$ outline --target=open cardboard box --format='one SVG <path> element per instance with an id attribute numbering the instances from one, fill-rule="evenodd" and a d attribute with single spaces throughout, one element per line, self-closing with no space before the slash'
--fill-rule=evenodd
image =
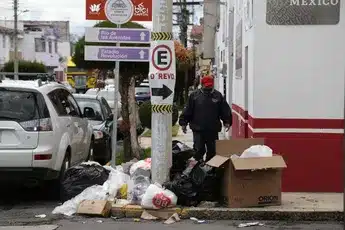
<path id="1" fill-rule="evenodd" d="M 223 189 L 222 193 L 226 200 L 229 208 L 238 208 L 262 206 L 279 205 L 281 204 L 281 173 L 282 169 L 287 167 L 283 157 L 275 154 L 271 157 L 249 158 L 231 158 L 232 155 L 236 154 L 240 156 L 244 150 L 253 145 L 264 145 L 264 139 L 234 139 L 230 140 L 221 140 L 216 142 L 216 155 L 206 163 L 213 167 L 224 167 L 225 171 L 223 181 Z"/>

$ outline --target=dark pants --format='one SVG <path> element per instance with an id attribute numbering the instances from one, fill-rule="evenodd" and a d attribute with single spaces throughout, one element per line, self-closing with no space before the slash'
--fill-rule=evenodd
<path id="1" fill-rule="evenodd" d="M 200 131 L 202 132 L 193 132 L 193 136 L 194 146 L 193 146 L 196 152 L 195 159 L 199 161 L 199 160 L 203 160 L 204 155 L 206 152 L 206 162 L 211 159 L 215 155 L 216 151 L 216 142 L 219 138 L 218 136 L 218 132 L 206 132 Z"/>

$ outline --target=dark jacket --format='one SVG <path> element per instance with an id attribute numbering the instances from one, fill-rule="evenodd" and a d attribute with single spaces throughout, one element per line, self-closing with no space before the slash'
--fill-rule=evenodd
<path id="1" fill-rule="evenodd" d="M 194 131 L 215 131 L 220 132 L 222 127 L 220 120 L 222 120 L 223 124 L 227 124 L 232 125 L 232 116 L 230 107 L 220 92 L 216 90 L 213 90 L 209 92 L 205 91 L 202 89 L 198 89 L 190 94 L 186 105 L 184 109 L 179 118 L 179 122 L 180 126 L 186 126 L 189 124 L 190 128 Z"/>

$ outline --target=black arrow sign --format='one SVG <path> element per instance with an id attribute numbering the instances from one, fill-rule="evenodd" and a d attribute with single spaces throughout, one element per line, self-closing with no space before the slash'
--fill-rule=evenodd
<path id="1" fill-rule="evenodd" d="M 173 92 L 170 88 L 163 84 L 163 87 L 161 88 L 152 88 L 152 94 L 150 95 L 155 96 L 160 96 L 164 99 L 163 100 L 170 96 Z"/>

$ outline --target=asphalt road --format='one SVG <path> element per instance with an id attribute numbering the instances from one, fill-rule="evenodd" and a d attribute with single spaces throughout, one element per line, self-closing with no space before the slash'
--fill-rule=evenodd
<path id="1" fill-rule="evenodd" d="M 145 222 L 135 223 L 131 220 L 125 221 L 120 221 L 106 220 L 102 222 L 100 220 L 92 219 L 75 221 L 62 220 L 53 225 L 30 226 L 22 227 L 0 227 L 0 230 L 95 230 L 93 229 L 102 230 L 150 230 L 173 229 L 208 230 L 211 228 L 214 230 L 230 230 L 239 229 L 237 225 L 241 222 L 225 221 L 220 221 L 203 224 L 196 224 L 190 221 L 185 221 L 169 225 L 165 225 L 158 222 Z M 307 229 L 314 230 L 339 230 L 344 228 L 341 224 L 331 223 L 295 223 L 263 222 L 264 226 L 247 227 L 242 229 L 255 230 L 277 229 L 282 230 L 284 229 L 291 230 Z"/>

